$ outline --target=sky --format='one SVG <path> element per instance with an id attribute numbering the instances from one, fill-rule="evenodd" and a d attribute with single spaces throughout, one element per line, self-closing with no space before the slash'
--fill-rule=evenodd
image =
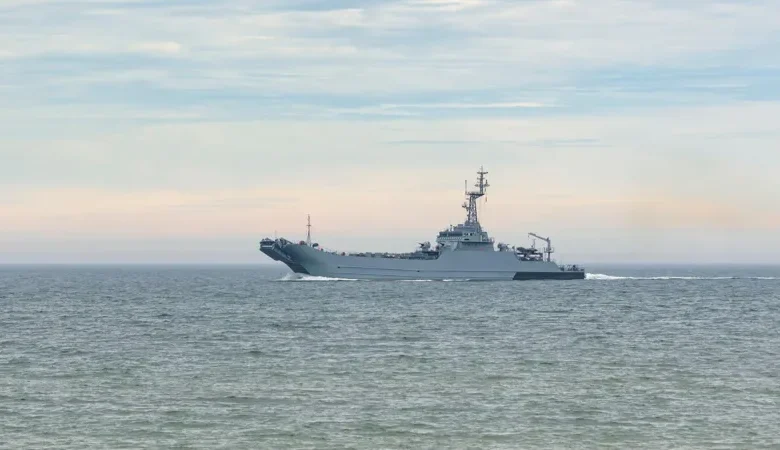
<path id="1" fill-rule="evenodd" d="M 270 262 L 256 247 L 263 236 L 305 237 L 306 214 L 312 214 L 314 238 L 327 248 L 351 251 L 408 251 L 446 226 L 464 221 L 463 184 L 484 164 L 492 187 L 480 208 L 481 223 L 497 240 L 515 245 L 528 244 L 528 231 L 552 236 L 561 262 L 700 262 L 780 263 L 780 1 L 540 0 L 0 0 L 0 263 L 23 263 Z"/>

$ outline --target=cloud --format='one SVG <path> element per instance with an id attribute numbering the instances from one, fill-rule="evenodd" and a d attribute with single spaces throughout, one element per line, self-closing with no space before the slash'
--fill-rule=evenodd
<path id="1" fill-rule="evenodd" d="M 167 42 L 146 42 L 130 45 L 130 51 L 143 53 L 162 54 L 177 54 L 182 51 L 182 45 L 176 42 L 169 41 Z"/>
<path id="2" fill-rule="evenodd" d="M 63 7 L 50 3 L 21 3 L 4 8 L 8 20 L 5 34 L 14 34 L 9 51 L 19 56 L 68 51 L 68 47 L 82 51 L 109 52 L 136 44 L 127 40 L 142 38 L 149 42 L 165 42 L 166 53 L 173 48 L 166 43 L 175 42 L 191 51 L 189 58 L 202 65 L 215 59 L 236 64 L 236 60 L 251 61 L 272 57 L 286 59 L 285 65 L 311 69 L 320 67 L 305 67 L 306 59 L 320 60 L 330 57 L 382 66 L 383 71 L 402 73 L 409 65 L 396 63 L 402 60 L 439 71 L 460 68 L 467 70 L 496 69 L 492 77 L 559 67 L 604 67 L 617 63 L 643 64 L 664 62 L 691 63 L 689 55 L 710 54 L 738 48 L 748 49 L 778 34 L 773 19 L 780 10 L 774 2 L 734 3 L 691 2 L 679 7 L 665 2 L 623 2 L 612 0 L 596 0 L 592 2 L 420 1 L 366 2 L 363 7 L 336 9 L 296 9 L 296 3 L 272 3 L 264 7 L 251 2 L 167 4 L 156 2 L 114 3 L 65 2 Z M 53 42 L 17 24 L 36 16 L 47 19 L 48 34 L 60 37 Z M 104 15 L 111 11 L 123 13 L 115 17 Z M 288 58 L 305 58 L 294 62 Z M 64 40 L 69 46 L 57 44 Z"/>
<path id="3" fill-rule="evenodd" d="M 166 109 L 145 109 L 137 107 L 109 107 L 99 104 L 95 105 L 83 104 L 77 107 L 73 106 L 52 106 L 42 109 L 34 108 L 0 109 L 0 118 L 8 121 L 23 119 L 31 120 L 76 121 L 100 121 L 104 122 L 118 120 L 141 121 L 193 121 L 204 117 L 203 112 L 192 109 L 187 110 L 170 108 Z"/>
<path id="4" fill-rule="evenodd" d="M 415 109 L 419 108 L 426 109 L 503 109 L 526 108 L 543 108 L 552 106 L 543 103 L 535 102 L 498 102 L 494 103 L 434 103 L 412 104 L 394 104 L 380 105 L 384 108 L 391 109 Z"/>
<path id="5" fill-rule="evenodd" d="M 761 234 L 776 223 L 768 210 L 778 205 L 776 116 L 780 115 L 779 4 L 774 1 L 637 1 L 381 0 L 318 2 L 303 0 L 160 2 L 156 0 L 7 0 L 0 3 L 0 192 L 5 226 L 45 232 L 54 223 L 67 224 L 69 231 L 105 229 L 128 234 L 135 226 L 149 237 L 201 222 L 201 233 L 248 233 L 251 226 L 297 227 L 302 212 L 315 212 L 336 229 L 399 227 L 396 210 L 413 211 L 434 223 L 460 220 L 460 210 L 441 199 L 460 195 L 460 179 L 484 163 L 502 191 L 491 194 L 491 205 L 503 205 L 506 211 L 494 211 L 496 221 L 522 226 L 530 217 L 551 230 L 559 224 L 581 227 L 618 223 L 627 230 L 666 225 L 712 228 L 738 226 L 730 220 L 741 216 Z M 290 193 L 288 210 L 266 200 Z M 355 210 L 354 204 L 367 205 L 371 218 Z"/>
<path id="6" fill-rule="evenodd" d="M 537 103 L 562 108 L 603 108 L 618 104 L 686 103 L 752 97 L 760 91 L 776 99 L 778 88 L 765 89 L 778 74 L 776 42 L 780 42 L 780 31 L 772 18 L 780 14 L 777 2 L 691 2 L 677 5 L 662 1 L 632 2 L 597 0 L 588 3 L 536 1 L 532 2 L 491 1 L 394 1 L 342 2 L 326 5 L 303 2 L 193 2 L 168 4 L 157 2 L 17 2 L 0 4 L 0 51 L 7 67 L 4 75 L 19 91 L 9 103 L 31 102 L 39 86 L 54 87 L 70 100 L 105 101 L 110 98 L 100 88 L 111 85 L 113 94 L 127 93 L 120 101 L 149 105 L 162 97 L 194 103 L 219 112 L 219 102 L 231 102 L 229 110 L 279 115 L 279 105 L 299 108 L 284 114 L 384 116 L 425 115 L 441 106 L 463 115 L 482 110 L 523 113 L 524 107 Z M 158 74 L 131 80 L 126 72 Z M 45 28 L 45 34 L 25 25 L 34 22 Z M 763 75 L 744 76 L 749 70 L 768 70 Z M 742 89 L 723 89 L 737 80 Z M 415 105 L 388 112 L 393 105 Z"/>
<path id="7" fill-rule="evenodd" d="M 481 164 L 496 168 L 497 181 L 520 190 L 532 174 L 549 194 L 550 182 L 565 193 L 569 190 L 596 196 L 617 192 L 632 192 L 635 197 L 684 196 L 754 204 L 778 203 L 780 188 L 771 170 L 779 165 L 775 119 L 780 113 L 780 103 L 748 103 L 726 107 L 676 108 L 631 114 L 576 115 L 512 119 L 489 118 L 420 120 L 415 119 L 356 122 L 349 120 L 284 120 L 233 122 L 214 121 L 151 123 L 97 136 L 62 138 L 53 135 L 33 140 L 7 140 L 0 154 L 5 163 L 0 169 L 0 178 L 6 186 L 30 185 L 111 189 L 156 189 L 191 190 L 208 186 L 213 189 L 262 188 L 277 189 L 294 184 L 308 190 L 332 183 L 378 185 L 380 172 L 388 172 L 387 183 L 410 179 L 409 165 L 422 169 L 420 191 L 434 190 L 453 185 L 453 172 L 470 172 Z M 58 115 L 60 123 L 69 113 L 64 111 Z"/>

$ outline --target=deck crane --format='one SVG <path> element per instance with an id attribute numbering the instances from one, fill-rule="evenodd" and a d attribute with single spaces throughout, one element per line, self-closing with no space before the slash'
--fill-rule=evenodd
<path id="1" fill-rule="evenodd" d="M 551 261 L 551 255 L 554 251 L 554 250 L 551 244 L 551 239 L 549 238 L 543 237 L 537 234 L 533 233 L 528 233 L 529 236 L 540 239 L 541 240 L 546 242 L 547 246 L 543 250 L 543 254 L 544 252 L 547 256 L 547 261 Z"/>

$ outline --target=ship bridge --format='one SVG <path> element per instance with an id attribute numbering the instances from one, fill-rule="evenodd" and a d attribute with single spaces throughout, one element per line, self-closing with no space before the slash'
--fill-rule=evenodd
<path id="1" fill-rule="evenodd" d="M 487 232 L 478 227 L 466 224 L 460 224 L 441 231 L 438 235 L 436 241 L 439 245 L 455 250 L 493 250 L 494 239 L 490 238 Z"/>

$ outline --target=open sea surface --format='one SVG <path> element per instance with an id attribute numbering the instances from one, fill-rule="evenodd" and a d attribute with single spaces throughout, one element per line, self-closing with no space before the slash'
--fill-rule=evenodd
<path id="1" fill-rule="evenodd" d="M 630 266 L 593 268 L 585 281 L 467 282 L 379 282 L 296 279 L 277 266 L 136 266 L 85 267 L 0 266 L 0 448 L 114 449 L 123 448 L 651 448 L 780 448 L 780 267 L 646 267 Z"/>

